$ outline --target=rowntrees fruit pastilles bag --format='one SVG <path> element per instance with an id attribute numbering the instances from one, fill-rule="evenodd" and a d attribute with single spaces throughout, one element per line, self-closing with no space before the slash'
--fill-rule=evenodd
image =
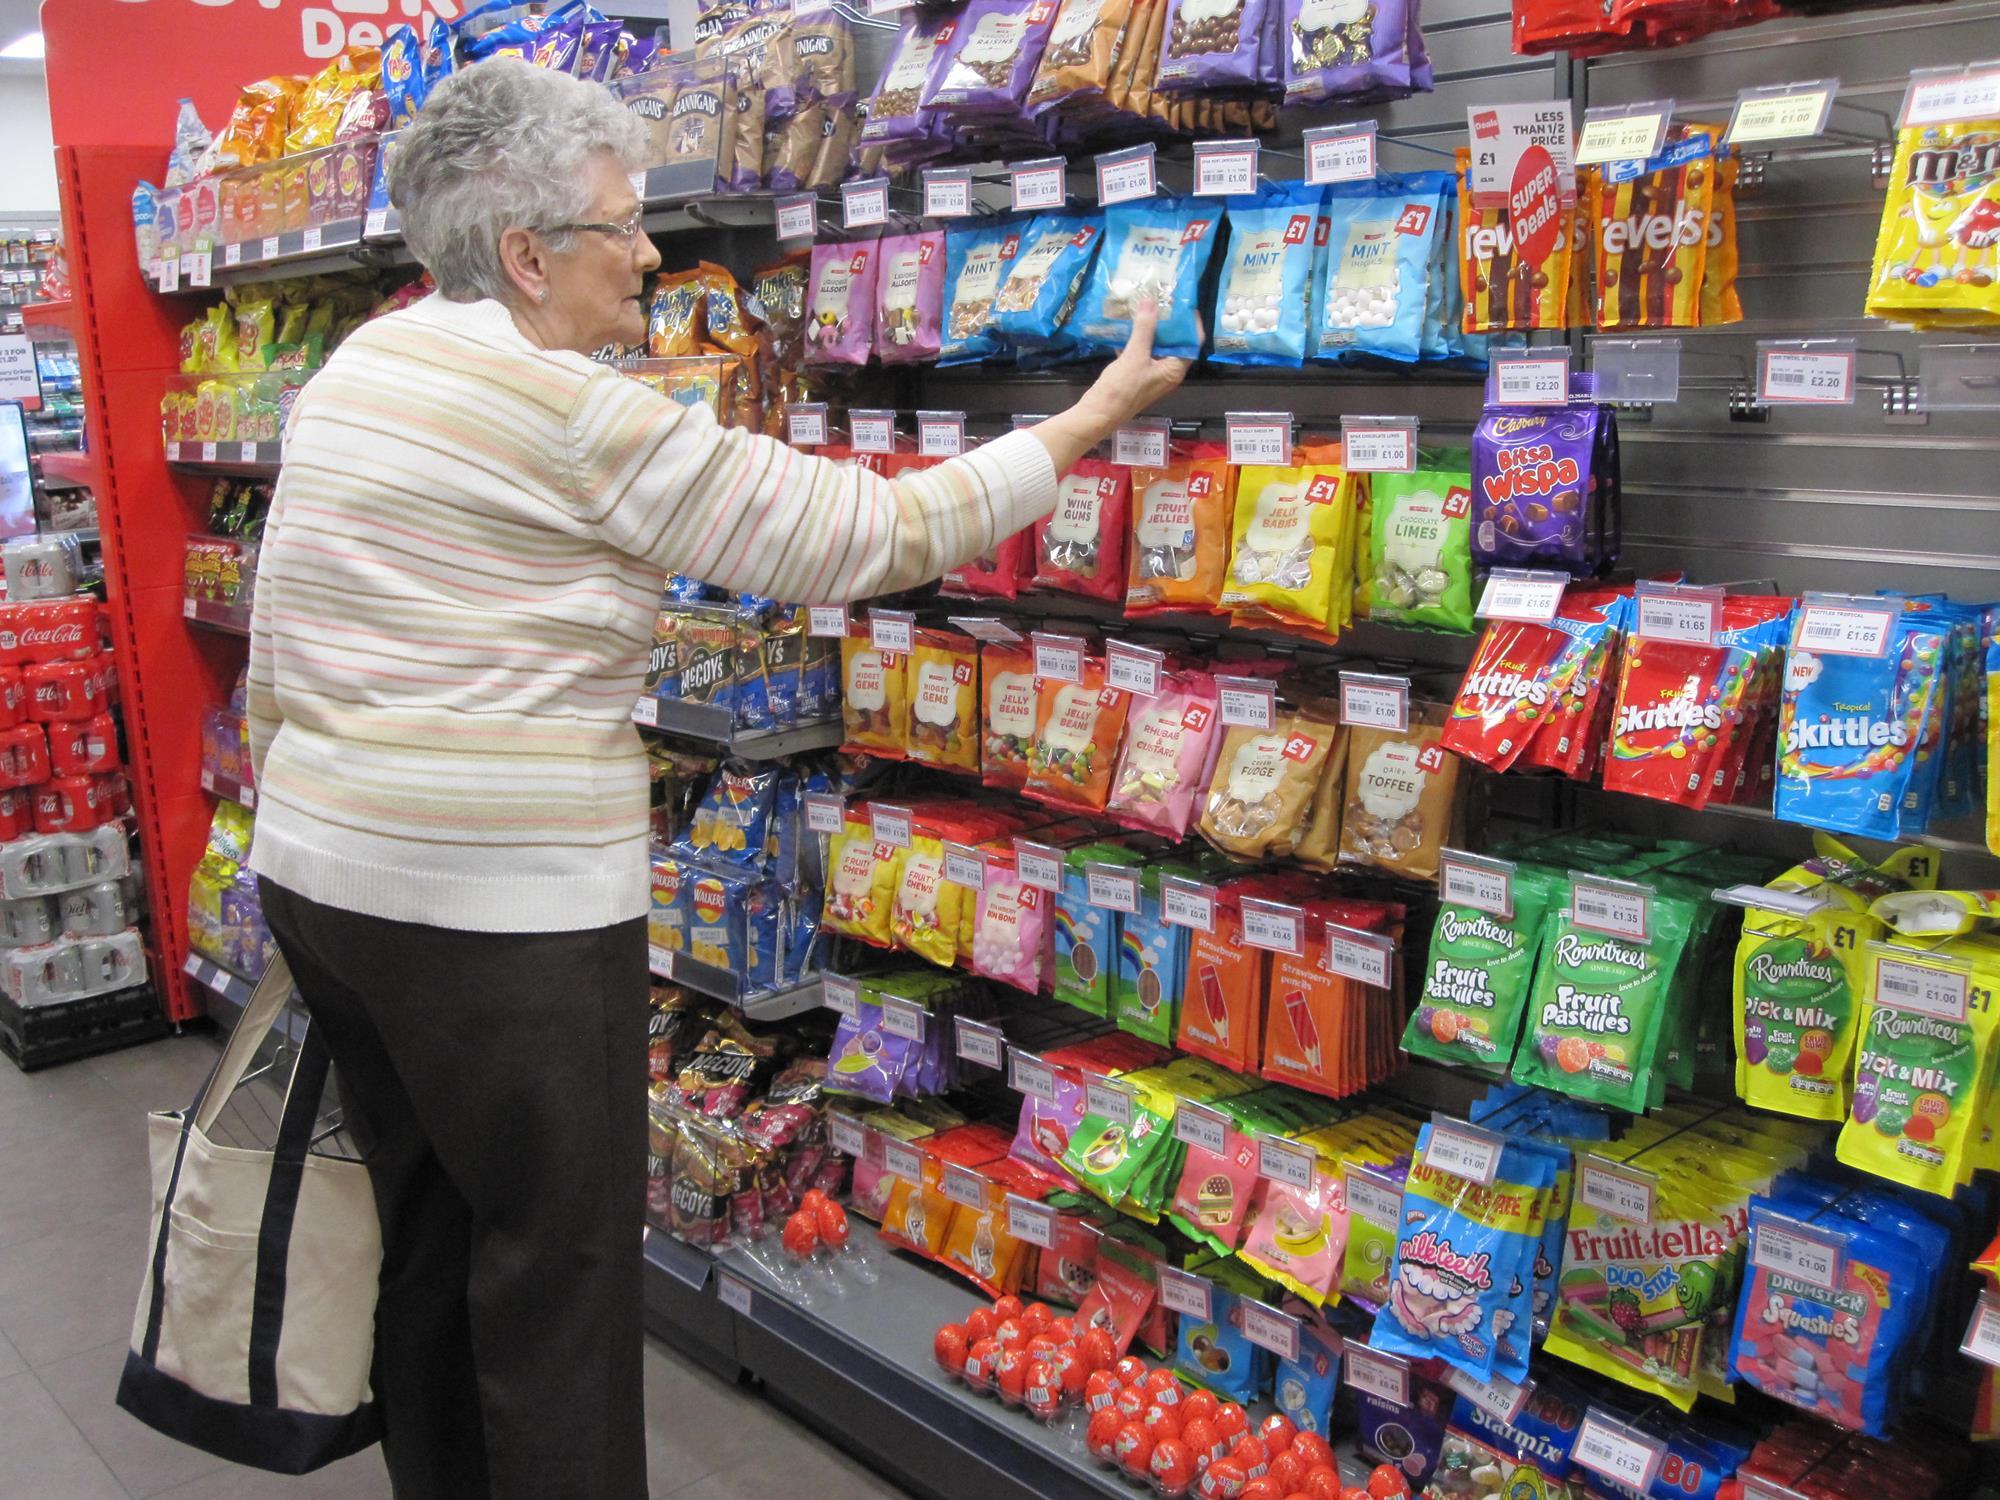
<path id="1" fill-rule="evenodd" d="M 1523 863 L 1511 872 L 1512 915 L 1502 916 L 1468 906 L 1441 901 L 1419 999 L 1403 1039 L 1403 1048 L 1414 1056 L 1458 1064 L 1503 1068 L 1512 1060 L 1549 910 L 1566 895 L 1566 883 L 1558 871 Z"/>

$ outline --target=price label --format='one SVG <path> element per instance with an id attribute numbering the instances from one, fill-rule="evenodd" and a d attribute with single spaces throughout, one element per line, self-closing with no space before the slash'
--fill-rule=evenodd
<path id="1" fill-rule="evenodd" d="M 1990 119 L 2000 114 L 2000 68 L 1984 62 L 1969 69 L 1942 68 L 1914 71 L 1904 100 L 1900 125 L 1910 127 Z"/>
<path id="2" fill-rule="evenodd" d="M 1257 1169 L 1261 1177 L 1282 1183 L 1303 1192 L 1310 1192 L 1318 1156 L 1312 1150 L 1278 1138 L 1264 1137 L 1257 1140 Z"/>
<path id="3" fill-rule="evenodd" d="M 181 263 L 178 257 L 167 257 L 158 262 L 157 281 L 158 289 L 163 295 L 178 292 L 180 285 Z"/>
<path id="4" fill-rule="evenodd" d="M 923 1155 L 915 1146 L 885 1137 L 883 1145 L 883 1167 L 892 1175 L 914 1184 L 922 1184 Z"/>
<path id="5" fill-rule="evenodd" d="M 1248 945 L 1269 951 L 1298 955 L 1302 950 L 1304 913 L 1301 908 L 1246 897 L 1241 904 L 1243 941 Z"/>
<path id="6" fill-rule="evenodd" d="M 201 461 L 205 463 L 213 463 L 217 461 L 218 447 L 217 443 L 212 441 L 204 441 L 201 445 Z"/>
<path id="7" fill-rule="evenodd" d="M 1053 1104 L 1058 1099 L 1054 1069 L 1037 1057 L 1018 1048 L 1009 1048 L 1009 1084 L 1016 1091 Z"/>
<path id="8" fill-rule="evenodd" d="M 1017 876 L 1020 884 L 1052 892 L 1060 890 L 1063 870 L 1063 856 L 1061 850 L 1017 839 L 1014 844 Z"/>
<path id="9" fill-rule="evenodd" d="M 1371 179 L 1377 174 L 1377 127 L 1374 121 L 1321 127 L 1304 132 L 1302 139 L 1306 160 L 1306 180 L 1309 186 Z"/>
<path id="10" fill-rule="evenodd" d="M 633 722 L 649 728 L 658 728 L 658 699 L 649 695 L 638 698 L 634 704 L 631 716 Z"/>
<path id="11" fill-rule="evenodd" d="M 961 1017 L 955 1020 L 955 1053 L 960 1058 L 998 1071 L 1004 1064 L 1006 1046 L 1004 1037 L 997 1027 Z"/>
<path id="12" fill-rule="evenodd" d="M 1055 1247 L 1057 1213 L 1048 1206 L 1010 1194 L 1007 1198 L 1007 1232 L 1014 1239 L 1049 1251 Z"/>
<path id="13" fill-rule="evenodd" d="M 1250 1343 L 1274 1353 L 1284 1360 L 1297 1360 L 1300 1348 L 1300 1325 L 1296 1318 L 1256 1301 L 1245 1298 L 1239 1304 L 1242 1334 Z"/>
<path id="14" fill-rule="evenodd" d="M 1228 140 L 1195 143 L 1194 176 L 1193 193 L 1198 196 L 1221 196 L 1245 194 L 1254 191 L 1258 180 L 1259 146 L 1256 140 Z"/>
<path id="15" fill-rule="evenodd" d="M 1642 943 L 1648 941 L 1651 889 L 1624 882 L 1612 882 L 1573 871 L 1571 914 L 1573 926 Z"/>
<path id="16" fill-rule="evenodd" d="M 979 641 L 990 643 L 1011 644 L 1019 642 L 1022 638 L 1016 631 L 1001 621 L 988 617 L 964 616 L 948 616 L 949 623 Z"/>
<path id="17" fill-rule="evenodd" d="M 1326 932 L 1326 968 L 1332 973 L 1370 987 L 1388 989 L 1393 981 L 1394 942 L 1386 936 L 1328 922 Z"/>
<path id="18" fill-rule="evenodd" d="M 1266 680 L 1217 676 L 1216 681 L 1218 693 L 1218 714 L 1223 725 L 1268 729 L 1275 723 L 1275 687 Z"/>
<path id="19" fill-rule="evenodd" d="M 1085 1083 L 1085 1113 L 1100 1116 L 1124 1129 L 1130 1130 L 1134 1115 L 1133 1099 L 1130 1093 L 1106 1080 L 1087 1076 Z"/>
<path id="20" fill-rule="evenodd" d="M 387 234 L 388 209 L 370 209 L 364 216 L 363 238 L 379 237 Z M 640 177 L 643 183 L 643 174 L 632 174 Z"/>
<path id="21" fill-rule="evenodd" d="M 1149 144 L 1127 150 L 1099 155 L 1095 161 L 1098 200 L 1101 207 L 1153 196 L 1157 193 L 1156 148 Z"/>
<path id="22" fill-rule="evenodd" d="M 748 1283 L 726 1272 L 718 1270 L 716 1274 L 716 1291 L 718 1302 L 738 1314 L 747 1317 L 751 1315 L 753 1303 L 752 1288 Z"/>
<path id="23" fill-rule="evenodd" d="M 1706 645 L 1714 644 L 1722 604 L 1720 593 L 1650 587 L 1642 582 L 1637 589 L 1637 633 L 1641 638 Z"/>
<path id="24" fill-rule="evenodd" d="M 1725 144 L 1739 146 L 1812 138 L 1822 134 L 1840 83 L 1837 78 L 1765 88 L 1753 88 L 1740 91 L 1725 138 Z"/>
<path id="25" fill-rule="evenodd" d="M 258 444 L 253 441 L 246 441 L 239 444 L 239 462 L 246 464 L 253 464 L 258 462 Z"/>
<path id="26" fill-rule="evenodd" d="M 918 412 L 917 419 L 918 451 L 921 456 L 942 457 L 956 457 L 964 450 L 964 414 L 960 412 Z"/>
<path id="27" fill-rule="evenodd" d="M 193 288 L 206 289 L 212 286 L 212 271 L 213 263 L 212 252 L 196 252 L 189 269 L 188 284 Z"/>
<path id="28" fill-rule="evenodd" d="M 1343 465 L 1353 472 L 1405 473 L 1415 471 L 1417 456 L 1415 419 L 1397 422 L 1384 422 L 1342 417 Z"/>
<path id="29" fill-rule="evenodd" d="M 1066 201 L 1066 163 L 1061 157 L 1013 164 L 1008 167 L 1013 210 L 1019 212 L 1062 208 Z"/>
<path id="30" fill-rule="evenodd" d="M 1569 397 L 1570 360 L 1567 354 L 1506 357 L 1496 352 L 1493 356 L 1490 399 L 1498 405 L 1565 406 Z"/>
<path id="31" fill-rule="evenodd" d="M 1128 914 L 1137 912 L 1139 904 L 1139 876 L 1135 873 L 1125 869 L 1092 864 L 1085 867 L 1087 902 L 1091 906 Z"/>
<path id="32" fill-rule="evenodd" d="M 1480 618 L 1514 620 L 1545 624 L 1554 619 L 1570 580 L 1565 574 L 1540 572 L 1496 571 L 1489 576 L 1476 613 Z"/>
<path id="33" fill-rule="evenodd" d="M 1896 612 L 1887 608 L 1837 606 L 1807 601 L 1802 609 L 1793 645 L 1795 649 L 1827 654 L 1878 657 L 1884 654 Z"/>
<path id="34" fill-rule="evenodd" d="M 785 412 L 789 442 L 796 447 L 816 447 L 827 443 L 827 407 L 820 403 L 788 404 Z"/>
<path id="35" fill-rule="evenodd" d="M 870 638 L 872 647 L 879 652 L 906 655 L 913 652 L 914 616 L 908 612 L 870 610 L 869 615 Z"/>
<path id="36" fill-rule="evenodd" d="M 1178 1104 L 1174 1120 L 1174 1135 L 1176 1140 L 1219 1156 L 1225 1153 L 1229 1126 L 1227 1119 L 1219 1113 L 1206 1107 L 1183 1101 Z"/>
<path id="37" fill-rule="evenodd" d="M 1453 1389 L 1491 1416 L 1503 1423 L 1511 1423 L 1520 1413 L 1532 1389 L 1532 1383 L 1517 1383 L 1498 1376 L 1481 1380 L 1455 1368 L 1449 1377 Z"/>
<path id="38" fill-rule="evenodd" d="M 1852 404 L 1856 354 L 1851 350 L 1820 352 L 1759 345 L 1759 400 L 1766 404 Z"/>
<path id="39" fill-rule="evenodd" d="M 273 236 L 262 239 L 260 247 L 260 259 L 267 261 L 277 258 L 280 254 L 281 244 L 279 237 Z"/>
<path id="40" fill-rule="evenodd" d="M 816 198 L 811 192 L 778 198 L 775 203 L 776 237 L 781 240 L 810 239 L 816 234 Z"/>
<path id="41" fill-rule="evenodd" d="M 226 268 L 232 268 L 241 264 L 243 256 L 243 247 L 241 243 L 233 243 L 224 247 L 224 264 Z"/>
<path id="42" fill-rule="evenodd" d="M 858 985 L 852 978 L 829 973 L 822 976 L 822 1006 L 852 1019 L 858 1015 L 859 1003 Z"/>
<path id="43" fill-rule="evenodd" d="M 933 218 L 952 218 L 969 216 L 973 211 L 971 176 L 969 169 L 935 168 L 923 170 L 924 215 Z"/>
<path id="44" fill-rule="evenodd" d="M 1643 1227 L 1652 1223 L 1655 1209 L 1656 1179 L 1652 1173 L 1594 1155 L 1586 1154 L 1578 1156 L 1576 1195 L 1585 1204 L 1605 1214 Z"/>
<path id="45" fill-rule="evenodd" d="M 1968 1012 L 1969 974 L 1963 969 L 1949 969 L 1889 956 L 1878 949 L 1875 955 L 1875 976 L 1871 999 L 1877 1004 L 1953 1023 L 1964 1023 Z"/>
<path id="46" fill-rule="evenodd" d="M 1513 866 L 1503 862 L 1486 860 L 1449 849 L 1440 852 L 1440 896 L 1443 903 L 1466 907 L 1509 919 L 1513 916 L 1512 880 Z"/>
<path id="47" fill-rule="evenodd" d="M 1571 153 L 1574 132 L 1570 102 L 1554 101 L 1468 106 L 1467 125 L 1471 143 L 1470 190 L 1475 207 L 1505 208 L 1520 158 L 1530 145 L 1538 145 L 1548 152 L 1555 168 L 1561 200 L 1566 203 L 1575 201 L 1575 176 Z"/>
<path id="48" fill-rule="evenodd" d="M 1167 924 L 1207 933 L 1213 933 L 1216 892 L 1214 887 L 1171 876 L 1163 876 L 1161 880 L 1162 920 Z"/>
<path id="49" fill-rule="evenodd" d="M 1162 421 L 1157 423 L 1122 426 L 1115 431 L 1113 442 L 1113 461 L 1123 466 L 1163 468 L 1168 462 L 1170 429 L 1169 424 Z"/>
<path id="50" fill-rule="evenodd" d="M 1161 1304 L 1168 1310 L 1203 1323 L 1213 1321 L 1211 1285 L 1205 1278 L 1162 1264 L 1158 1271 L 1158 1294 Z"/>
<path id="51" fill-rule="evenodd" d="M 883 1033 L 918 1043 L 923 1042 L 926 1026 L 926 1013 L 921 1007 L 893 997 L 884 996 L 881 1005 L 882 1014 L 881 1029 Z"/>
<path id="52" fill-rule="evenodd" d="M 868 12 L 871 17 L 894 14 L 910 6 L 914 0 L 868 0 Z"/>
<path id="53" fill-rule="evenodd" d="M 180 442 L 172 441 L 165 444 L 165 455 L 168 462 L 172 463 L 180 461 Z"/>
<path id="54" fill-rule="evenodd" d="M 979 852 L 961 844 L 946 842 L 944 846 L 943 873 L 947 881 L 963 888 L 975 891 L 983 889 L 984 861 Z"/>
<path id="55" fill-rule="evenodd" d="M 1581 131 L 1574 147 L 1574 165 L 1599 165 L 1610 162 L 1642 161 L 1659 153 L 1673 109 L 1673 101 L 1654 101 L 1637 105 L 1587 109 Z"/>
<path id="56" fill-rule="evenodd" d="M 888 217 L 887 204 L 888 184 L 886 178 L 878 177 L 842 184 L 843 223 L 848 230 L 886 223 Z"/>
<path id="57" fill-rule="evenodd" d="M 1492 1184 L 1497 1168 L 1502 1144 L 1499 1138 L 1486 1131 L 1462 1122 L 1435 1117 L 1425 1160 L 1429 1166 L 1484 1186 Z"/>
<path id="58" fill-rule="evenodd" d="M 948 1164 L 944 1167 L 941 1186 L 945 1197 L 963 1206 L 979 1211 L 985 1208 L 985 1179 L 961 1167 Z"/>
<path id="59" fill-rule="evenodd" d="M 323 246 L 323 232 L 321 226 L 308 226 L 302 233 L 302 250 L 306 253 L 318 252 Z"/>
<path id="60" fill-rule="evenodd" d="M 874 841 L 901 849 L 910 848 L 912 841 L 912 819 L 910 811 L 906 808 L 882 804 L 873 804 L 870 808 L 871 833 Z"/>
<path id="61" fill-rule="evenodd" d="M 850 444 L 855 453 L 890 453 L 894 450 L 895 419 L 893 411 L 850 409 L 848 413 Z"/>
<path id="62" fill-rule="evenodd" d="M 1399 1356 L 1375 1349 L 1356 1340 L 1347 1340 L 1345 1347 L 1344 1379 L 1346 1384 L 1396 1407 L 1407 1407 L 1410 1400 L 1410 1370 L 1408 1362 Z"/>
<path id="63" fill-rule="evenodd" d="M 808 830 L 817 834 L 838 835 L 843 831 L 845 822 L 845 807 L 843 799 L 836 795 L 825 793 L 808 793 L 803 801 Z"/>
<path id="64" fill-rule="evenodd" d="M 1402 1187 L 1396 1181 L 1372 1169 L 1350 1162 L 1345 1166 L 1346 1200 L 1349 1211 L 1376 1228 L 1393 1233 L 1399 1229 L 1401 1217 Z"/>
<path id="65" fill-rule="evenodd" d="M 1228 413 L 1226 417 L 1227 461 L 1235 465 L 1263 465 L 1283 467 L 1290 463 L 1292 422 L 1288 413 Z"/>
<path id="66" fill-rule="evenodd" d="M 1752 1225 L 1751 1264 L 1831 1292 L 1839 1286 L 1845 1236 L 1811 1227 L 1798 1220 L 1765 1214 Z"/>
<path id="67" fill-rule="evenodd" d="M 1591 1409 L 1585 1415 L 1577 1431 L 1572 1456 L 1575 1463 L 1599 1475 L 1644 1493 L 1649 1490 L 1664 1458 L 1664 1443 L 1645 1437 Z"/>
<path id="68" fill-rule="evenodd" d="M 1408 730 L 1410 686 L 1408 679 L 1342 671 L 1339 676 L 1340 692 L 1340 720 L 1345 725 L 1384 729 L 1400 735 Z"/>
<path id="69" fill-rule="evenodd" d="M 195 619 L 198 615 L 197 600 L 190 598 L 184 598 L 182 602 L 184 619 Z"/>
<path id="70" fill-rule="evenodd" d="M 809 635 L 821 638 L 842 638 L 850 634 L 850 622 L 847 608 L 843 605 L 809 606 L 808 619 Z"/>
<path id="71" fill-rule="evenodd" d="M 1084 643 L 1077 637 L 1050 635 L 1035 631 L 1033 638 L 1034 669 L 1036 677 L 1074 684 L 1082 679 Z"/>
<path id="72" fill-rule="evenodd" d="M 1619 339 L 1598 337 L 1591 344 L 1591 367 L 1595 382 L 1595 397 L 1600 402 L 1669 403 L 1677 401 L 1680 389 L 1680 359 L 1682 343 L 1678 338 Z"/>
<path id="73" fill-rule="evenodd" d="M 1990 1366 L 2000 1367 L 2000 1297 L 1989 1291 L 1983 1294 L 1968 1325 L 1961 1347 L 1961 1352 Z"/>
<path id="74" fill-rule="evenodd" d="M 1107 642 L 1106 657 L 1106 684 L 1148 699 L 1158 696 L 1164 656 L 1158 651 L 1117 641 Z"/>
<path id="75" fill-rule="evenodd" d="M 828 1112 L 829 1135 L 832 1146 L 837 1151 L 856 1158 L 862 1157 L 866 1153 L 867 1131 L 861 1124 L 850 1116 L 839 1112 Z"/>

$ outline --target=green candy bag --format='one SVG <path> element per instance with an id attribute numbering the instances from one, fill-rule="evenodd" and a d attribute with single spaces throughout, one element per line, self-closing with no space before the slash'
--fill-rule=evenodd
<path id="1" fill-rule="evenodd" d="M 1449 1064 L 1504 1067 L 1511 1061 L 1519 1035 L 1523 1009 L 1530 993 L 1545 918 L 1567 888 L 1561 874 L 1545 867 L 1525 864 L 1516 866 L 1511 880 L 1513 915 L 1507 918 L 1468 906 L 1441 902 L 1431 942 L 1421 993 L 1401 1045 L 1409 1054 Z"/>
<path id="2" fill-rule="evenodd" d="M 1469 634 L 1473 628 L 1470 453 L 1465 450 L 1419 452 L 1418 467 L 1410 473 L 1378 473 L 1371 477 L 1371 531 L 1370 619 L 1380 622 Z"/>

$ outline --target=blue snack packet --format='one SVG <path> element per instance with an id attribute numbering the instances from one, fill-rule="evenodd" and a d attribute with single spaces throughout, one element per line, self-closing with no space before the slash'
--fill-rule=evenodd
<path id="1" fill-rule="evenodd" d="M 1306 331 L 1294 314 L 1307 305 L 1325 190 L 1302 183 L 1269 184 L 1256 193 L 1226 199 L 1226 220 L 1229 234 L 1216 295 L 1209 359 L 1217 364 L 1300 366 L 1306 355 Z"/>
<path id="2" fill-rule="evenodd" d="M 760 869 L 766 856 L 770 821 L 776 798 L 778 773 L 774 767 L 727 761 L 715 774 L 683 835 L 670 847 L 674 855 L 708 869 L 733 872 Z"/>
<path id="3" fill-rule="evenodd" d="M 453 72 L 455 65 L 454 38 L 450 26 L 441 19 L 434 17 L 426 34 L 422 57 L 423 94 L 426 99 L 442 80 Z"/>
<path id="4" fill-rule="evenodd" d="M 1004 270 L 986 327 L 1011 349 L 1060 351 L 1073 345 L 1073 337 L 1064 330 L 1103 236 L 1102 217 L 1055 213 L 1039 215 L 1001 247 Z"/>
<path id="5" fill-rule="evenodd" d="M 421 41 L 414 27 L 404 24 L 391 28 L 381 47 L 381 70 L 382 90 L 390 112 L 391 128 L 400 128 L 410 123 L 424 100 L 424 76 Z"/>
<path id="6" fill-rule="evenodd" d="M 1206 1323 L 1185 1315 L 1177 1319 L 1179 1326 L 1175 1360 L 1177 1369 L 1186 1379 L 1225 1398 L 1247 1404 L 1256 1399 L 1262 1384 L 1260 1377 L 1266 1355 L 1241 1332 L 1241 1298 L 1234 1292 L 1211 1281 L 1210 1296 L 1211 1320 Z"/>
<path id="7" fill-rule="evenodd" d="M 1319 318 L 1313 329 L 1311 356 L 1322 361 L 1367 354 L 1399 363 L 1414 363 L 1420 356 L 1429 277 L 1440 219 L 1438 204 L 1446 173 L 1417 173 L 1365 183 L 1335 185 L 1328 197 L 1330 232 Z"/>
<path id="8" fill-rule="evenodd" d="M 1000 220 L 950 225 L 946 232 L 946 278 L 939 364 L 946 365 L 985 359 L 1001 352 L 1001 344 L 986 330 L 994 298 L 999 289 L 1006 264 L 1003 249 L 1018 235 L 1019 221 Z"/>
<path id="9" fill-rule="evenodd" d="M 1453 1495 L 1468 1493 L 1532 1496 L 1560 1496 L 1570 1494 L 1567 1482 L 1573 1470 L 1570 1457 L 1587 1403 L 1584 1394 L 1552 1374 L 1538 1380 L 1520 1413 L 1510 1423 L 1494 1416 L 1462 1395 L 1457 1401 L 1428 1492 Z M 1470 1476 L 1488 1468 L 1498 1474 L 1490 1486 L 1484 1486 Z"/>
<path id="10" fill-rule="evenodd" d="M 753 883 L 751 877 L 708 870 L 688 870 L 684 879 L 688 909 L 688 957 L 732 974 L 744 974 L 749 957 L 745 925 L 748 895 Z"/>
<path id="11" fill-rule="evenodd" d="M 1159 357 L 1199 358 L 1202 334 L 1198 303 L 1201 281 L 1218 237 L 1218 212 L 1207 200 L 1156 198 L 1118 204 L 1105 209 L 1104 242 L 1069 327 L 1085 352 L 1115 355 L 1130 340 L 1134 308 L 1149 295 L 1158 302 L 1159 318 L 1154 337 L 1154 352 Z"/>
<path id="12" fill-rule="evenodd" d="M 1273 1389 L 1274 1403 L 1280 1413 L 1290 1419 L 1298 1431 L 1332 1438 L 1332 1406 L 1339 1386 L 1341 1354 L 1336 1335 L 1326 1327 L 1322 1317 L 1308 1313 L 1302 1316 L 1298 1359 L 1278 1359 Z"/>

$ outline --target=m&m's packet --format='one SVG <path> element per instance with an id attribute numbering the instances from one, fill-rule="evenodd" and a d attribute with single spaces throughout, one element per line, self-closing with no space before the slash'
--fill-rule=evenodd
<path id="1" fill-rule="evenodd" d="M 1869 315 L 1919 326 L 1953 326 L 1991 321 L 2000 315 L 2000 174 L 1994 170 L 1994 153 L 2000 142 L 2000 121 L 1984 120 L 1907 127 L 1900 130 L 1877 242 L 1866 308 Z"/>

